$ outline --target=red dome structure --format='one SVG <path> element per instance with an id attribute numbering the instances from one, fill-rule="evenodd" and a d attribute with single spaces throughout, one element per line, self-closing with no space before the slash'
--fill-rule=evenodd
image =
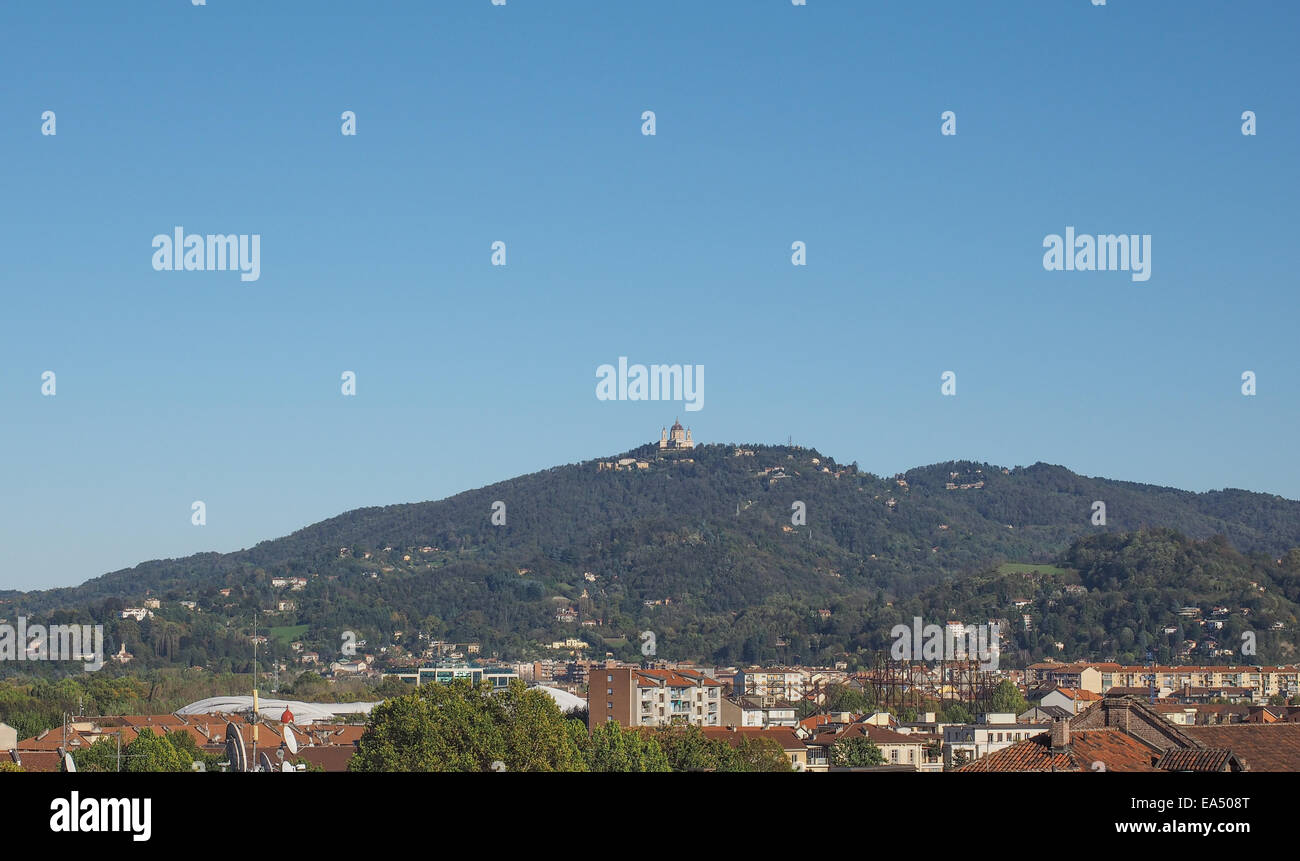
<path id="1" fill-rule="evenodd" d="M 286 707 L 285 711 L 281 714 L 281 723 L 290 724 L 294 721 L 294 716 L 290 709 Z"/>

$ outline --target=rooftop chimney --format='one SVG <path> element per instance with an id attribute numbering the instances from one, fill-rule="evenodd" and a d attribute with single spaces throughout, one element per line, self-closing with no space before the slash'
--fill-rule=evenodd
<path id="1" fill-rule="evenodd" d="M 1070 730 L 1068 718 L 1058 718 L 1053 720 L 1050 731 L 1051 747 L 1051 753 L 1056 754 L 1066 753 L 1070 751 Z"/>

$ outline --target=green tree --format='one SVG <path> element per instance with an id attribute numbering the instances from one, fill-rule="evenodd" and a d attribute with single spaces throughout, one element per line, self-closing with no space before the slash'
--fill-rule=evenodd
<path id="1" fill-rule="evenodd" d="M 500 730 L 504 745 L 503 763 L 509 771 L 586 771 L 587 762 L 569 732 L 566 719 L 552 697 L 541 690 L 528 688 L 516 679 L 511 681 L 507 689 L 492 695 L 491 704 L 499 710 Z"/>
<path id="2" fill-rule="evenodd" d="M 151 729 L 146 728 L 141 730 L 138 736 L 123 752 L 124 757 L 123 770 L 130 772 L 190 772 L 191 764 L 166 738 L 155 735 Z"/>
<path id="3" fill-rule="evenodd" d="M 664 752 L 670 767 L 674 772 L 699 771 L 727 771 L 734 761 L 730 746 L 724 742 L 707 738 L 698 726 L 692 726 L 665 728 L 657 731 L 655 737 Z"/>
<path id="4" fill-rule="evenodd" d="M 411 685 L 393 676 L 388 676 L 372 689 L 372 696 L 379 700 L 408 695 L 412 690 Z"/>
<path id="5" fill-rule="evenodd" d="M 516 679 L 506 691 L 494 693 L 489 686 L 457 680 L 449 684 L 429 684 L 408 695 L 392 698 L 375 707 L 349 768 L 354 771 L 487 771 L 499 762 L 510 771 L 582 771 L 587 764 L 561 712 L 546 692 L 528 689 Z"/>
<path id="6" fill-rule="evenodd" d="M 841 738 L 830 748 L 830 756 L 832 764 L 839 767 L 863 767 L 885 764 L 884 756 L 878 746 L 865 735 L 848 738 Z"/>
<path id="7" fill-rule="evenodd" d="M 118 765 L 118 743 L 116 738 L 102 737 L 88 747 L 73 751 L 74 762 L 79 772 L 116 772 Z M 129 747 L 123 753 L 129 751 Z"/>
<path id="8" fill-rule="evenodd" d="M 589 736 L 586 749 L 588 770 L 594 772 L 667 772 L 671 770 L 667 756 L 657 740 L 646 732 L 633 728 L 624 728 L 614 721 L 607 721 L 594 729 Z"/>
<path id="9" fill-rule="evenodd" d="M 772 739 L 743 736 L 733 750 L 732 766 L 729 770 L 751 772 L 793 772 L 793 765 L 781 745 Z"/>
<path id="10" fill-rule="evenodd" d="M 994 712 L 1009 713 L 1018 715 L 1029 709 L 1028 703 L 1014 683 L 1008 679 L 1001 682 L 994 690 L 990 698 L 989 710 Z"/>
<path id="11" fill-rule="evenodd" d="M 219 770 L 219 763 L 224 761 L 224 755 L 207 753 L 199 748 L 193 735 L 184 731 L 173 731 L 166 734 L 165 738 L 176 750 L 179 756 L 191 767 L 193 762 L 202 762 L 206 771 L 213 772 Z"/>

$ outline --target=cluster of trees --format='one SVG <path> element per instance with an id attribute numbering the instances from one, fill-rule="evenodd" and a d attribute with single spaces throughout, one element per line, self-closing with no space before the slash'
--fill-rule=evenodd
<path id="1" fill-rule="evenodd" d="M 62 725 L 64 715 L 168 714 L 185 705 L 207 697 L 253 690 L 255 683 L 250 675 L 215 674 L 193 670 L 169 669 L 138 671 L 111 666 L 96 673 L 81 673 L 57 679 L 19 675 L 0 680 L 0 720 L 15 728 L 21 740 Z M 300 675 L 274 693 L 310 701 L 372 701 L 407 691 L 406 685 L 395 679 L 388 679 L 372 686 L 354 680 L 344 684 L 328 682 L 318 674 L 309 672 Z M 264 680 L 258 685 L 264 694 L 272 693 Z M 28 670 L 39 665 L 23 664 Z"/>
<path id="2" fill-rule="evenodd" d="M 112 678 L 98 674 L 81 674 L 55 681 L 19 678 L 0 682 L 0 720 L 16 729 L 19 739 L 29 738 L 61 724 L 65 714 L 112 714 L 137 713 L 146 706 L 150 688 L 142 679 L 127 677 Z"/>
<path id="3" fill-rule="evenodd" d="M 489 687 L 459 680 L 447 685 L 427 685 L 402 696 L 393 697 L 374 709 L 349 768 L 359 772 L 494 771 L 584 771 L 609 772 L 726 771 L 791 771 L 791 766 L 780 746 L 770 740 L 743 740 L 735 746 L 706 736 L 697 726 L 649 731 L 625 728 L 610 722 L 589 733 L 583 716 L 565 716 L 548 694 L 515 681 L 505 691 L 492 692 Z"/>
<path id="4" fill-rule="evenodd" d="M 209 753 L 200 749 L 192 735 L 185 732 L 168 732 L 157 736 L 150 728 L 141 729 L 135 740 L 120 749 L 116 739 L 102 738 L 86 748 L 74 751 L 72 755 L 79 772 L 191 772 L 195 762 L 202 762 L 206 771 L 215 771 L 224 759 L 223 755 Z"/>

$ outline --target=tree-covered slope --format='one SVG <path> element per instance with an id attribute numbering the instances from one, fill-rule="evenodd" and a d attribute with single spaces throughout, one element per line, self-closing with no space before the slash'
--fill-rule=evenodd
<path id="1" fill-rule="evenodd" d="M 1300 503 L 1274 496 L 1231 490 L 1203 494 L 1082 476 L 1048 464 L 1011 469 L 970 462 L 937 464 L 887 478 L 864 474 L 807 448 L 717 445 L 663 458 L 651 445 L 623 455 L 647 465 L 608 470 L 619 458 L 557 467 L 437 501 L 354 510 L 243 551 L 148 562 L 69 588 L 9 596 L 13 610 L 110 621 L 110 639 L 141 646 L 141 660 L 239 669 L 252 611 L 275 610 L 278 600 L 291 599 L 295 605 L 261 620 L 259 626 L 309 626 L 299 638 L 332 657 L 343 629 L 414 651 L 431 639 L 481 642 L 485 652 L 511 657 L 541 657 L 550 642 L 572 637 L 591 643 L 588 653 L 636 656 L 639 631 L 655 630 L 660 655 L 723 662 L 818 660 L 879 645 L 880 627 L 895 624 L 904 605 L 1004 616 L 1007 609 L 954 602 L 955 592 L 1009 561 L 1080 565 L 1071 542 L 1158 528 L 1175 530 L 1189 540 L 1223 535 L 1232 552 L 1261 554 L 1242 563 L 1258 576 L 1300 540 Z M 154 620 L 113 620 L 120 606 L 137 606 L 147 594 L 165 600 Z M 287 575 L 308 578 L 300 593 L 274 587 L 270 579 Z M 1068 647 L 1119 648 L 1092 631 Z M 1106 525 L 1092 524 L 1092 503 L 1106 504 Z M 492 523 L 496 501 L 505 503 L 505 525 Z M 803 503 L 807 522 L 792 521 L 795 503 Z M 1134 584 L 1093 589 L 1118 596 Z M 1027 654 L 1043 651 L 1037 640 L 1023 644 Z M 198 601 L 196 611 L 176 606 L 180 600 Z M 1107 627 L 1089 617 L 1076 624 Z"/>

